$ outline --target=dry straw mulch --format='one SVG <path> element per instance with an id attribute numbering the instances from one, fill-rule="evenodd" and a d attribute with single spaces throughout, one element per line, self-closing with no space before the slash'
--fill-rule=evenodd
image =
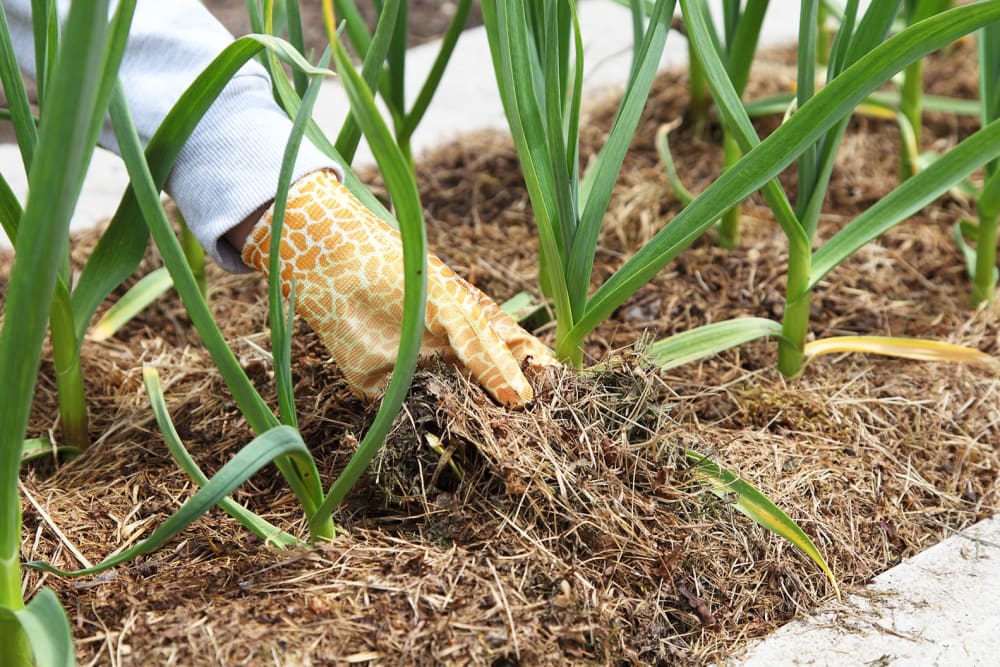
<path id="1" fill-rule="evenodd" d="M 639 341 L 742 315 L 781 317 L 785 242 L 760 201 L 746 203 L 743 248 L 720 251 L 707 236 L 657 276 L 588 340 L 587 354 L 604 370 L 535 377 L 539 398 L 523 412 L 503 411 L 453 369 L 433 366 L 422 372 L 386 449 L 336 517 L 342 531 L 334 542 L 310 550 L 274 552 L 216 509 L 161 550 L 102 577 L 80 581 L 28 574 L 28 594 L 41 585 L 54 586 L 70 613 L 84 664 L 382 664 L 431 665 L 699 664 L 719 659 L 833 595 L 820 571 L 790 546 L 747 521 L 691 479 L 681 453 L 692 446 L 743 475 L 793 516 L 824 552 L 844 589 L 858 589 L 874 575 L 997 509 L 1000 377 L 981 369 L 847 356 L 814 362 L 800 379 L 786 380 L 775 371 L 773 345 L 759 342 L 668 373 L 653 371 L 632 350 Z M 70 465 L 30 465 L 24 472 L 25 558 L 46 558 L 65 568 L 81 565 L 70 546 L 92 562 L 146 534 L 194 491 L 162 446 L 141 388 L 141 365 L 158 367 L 181 435 L 205 469 L 217 469 L 250 435 L 175 297 L 158 302 L 114 339 L 83 348 L 95 446 Z M 950 239 L 950 225 L 970 204 L 947 197 L 831 273 L 814 297 L 813 330 L 817 336 L 856 333 L 920 336 L 963 343 L 1000 356 L 999 306 L 971 311 L 961 258 Z M 499 300 L 535 286 L 535 235 L 510 140 L 484 133 L 424 156 L 419 170 L 432 245 L 453 266 Z M 657 126 L 684 113 L 684 74 L 661 75 L 609 213 L 595 271 L 595 285 L 677 212 L 651 144 Z M 329 481 L 343 465 L 374 412 L 352 396 L 316 339 L 303 327 L 294 341 L 301 428 Z M 852 122 L 820 230 L 824 238 L 893 187 L 896 156 L 895 128 L 863 117 Z M 269 368 L 248 342 L 266 346 L 265 290 L 257 278 L 211 273 L 212 306 L 251 376 L 270 392 Z M 274 469 L 266 469 L 234 497 L 290 531 L 304 532 L 301 514 Z M 721 162 L 714 135 L 702 141 L 682 127 L 672 141 L 689 187 L 703 189 Z M 927 75 L 935 92 L 955 95 L 972 80 L 958 76 L 970 55 L 965 46 L 936 58 Z M 947 147 L 974 128 L 974 123 L 929 114 L 927 146 Z M 32 436 L 54 429 L 53 380 L 46 364 L 32 421 Z M 755 94 L 784 87 L 792 80 L 779 53 L 761 69 Z M 610 107 L 591 108 L 587 155 L 600 143 Z M 81 257 L 94 238 L 85 234 L 75 245 Z M 152 251 L 142 269 L 157 265 Z"/>

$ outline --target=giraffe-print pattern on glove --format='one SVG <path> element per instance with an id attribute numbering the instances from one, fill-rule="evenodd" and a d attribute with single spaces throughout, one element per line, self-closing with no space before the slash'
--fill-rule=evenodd
<path id="1" fill-rule="evenodd" d="M 399 232 L 362 205 L 329 170 L 321 170 L 298 180 L 289 191 L 281 243 L 281 286 L 287 297 L 293 277 L 296 285 L 296 309 L 318 335 L 353 388 L 366 395 L 376 395 L 385 384 L 398 351 L 404 287 L 402 246 Z M 491 299 L 457 275 L 434 255 L 428 256 L 428 291 L 422 356 L 440 354 L 465 366 L 482 386 L 502 404 L 518 408 L 533 399 L 533 391 L 522 372 L 520 363 L 526 360 L 534 366 L 559 364 L 538 340 L 526 332 Z M 273 207 L 254 225 L 242 253 L 243 262 L 267 276 Z"/>

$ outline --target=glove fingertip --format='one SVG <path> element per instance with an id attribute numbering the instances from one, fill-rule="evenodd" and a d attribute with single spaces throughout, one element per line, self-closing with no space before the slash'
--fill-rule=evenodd
<path id="1" fill-rule="evenodd" d="M 510 385 L 506 385 L 497 389 L 493 392 L 496 399 L 505 406 L 511 408 L 522 408 L 534 398 L 534 393 L 530 386 L 525 383 L 525 387 L 519 391 Z"/>

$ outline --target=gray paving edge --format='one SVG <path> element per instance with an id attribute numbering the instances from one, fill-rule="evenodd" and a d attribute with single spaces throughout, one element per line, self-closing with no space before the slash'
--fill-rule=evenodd
<path id="1" fill-rule="evenodd" d="M 862 592 L 846 596 L 842 603 L 831 603 L 793 622 L 733 657 L 732 663 L 750 667 L 768 667 L 777 665 L 829 667 L 859 665 L 896 666 L 963 666 L 1000 664 L 1000 519 L 995 517 L 982 521 L 907 560 L 875 578 Z"/>

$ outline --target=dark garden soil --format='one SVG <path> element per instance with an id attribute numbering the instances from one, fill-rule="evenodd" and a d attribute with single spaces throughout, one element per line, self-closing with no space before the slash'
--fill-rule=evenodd
<path id="1" fill-rule="evenodd" d="M 654 371 L 633 350 L 637 343 L 738 316 L 781 317 L 786 243 L 768 211 L 756 197 L 745 204 L 742 247 L 725 252 L 704 236 L 616 312 L 587 342 L 588 363 L 605 362 L 604 370 L 537 377 L 538 399 L 523 412 L 501 410 L 453 369 L 433 366 L 422 372 L 384 453 L 335 516 L 341 531 L 333 542 L 311 550 L 275 551 L 216 509 L 160 550 L 97 578 L 74 580 L 27 574 L 27 593 L 52 586 L 70 613 L 82 663 L 142 665 L 434 665 L 701 664 L 720 659 L 834 595 L 814 564 L 716 499 L 690 476 L 681 451 L 693 446 L 743 475 L 798 520 L 826 556 L 845 591 L 859 591 L 874 575 L 997 510 L 1000 431 L 1000 379 L 995 370 L 844 355 L 818 359 L 795 381 L 776 373 L 774 343 L 759 342 L 668 372 Z M 192 494 L 193 485 L 167 455 L 142 389 L 142 365 L 157 367 L 179 432 L 205 470 L 214 470 L 252 437 L 175 296 L 162 299 L 111 340 L 86 343 L 83 358 L 91 403 L 92 450 L 67 465 L 31 464 L 24 471 L 24 557 L 74 569 L 136 542 Z M 950 195 L 864 249 L 826 279 L 815 294 L 811 331 L 818 337 L 852 333 L 905 335 L 962 343 L 1000 356 L 1000 305 L 970 310 L 968 279 L 949 232 L 956 217 L 971 214 L 971 204 Z M 536 234 L 510 139 L 498 134 L 476 134 L 422 157 L 418 171 L 432 247 L 459 272 L 501 301 L 524 289 L 536 294 Z M 657 126 L 683 116 L 687 93 L 684 73 L 660 75 L 606 220 L 594 275 L 595 287 L 678 212 L 652 145 Z M 300 425 L 329 484 L 364 433 L 375 408 L 352 397 L 320 344 L 303 326 L 293 342 Z M 896 183 L 897 131 L 887 122 L 859 117 L 851 123 L 821 223 L 823 239 L 887 193 Z M 265 288 L 257 277 L 224 275 L 212 267 L 211 305 L 240 359 L 259 386 L 271 392 L 270 367 L 254 346 L 267 346 Z M 234 496 L 286 530 L 305 535 L 301 512 L 275 470 L 269 466 Z M 716 126 L 701 140 L 683 125 L 671 137 L 684 182 L 699 192 L 717 175 L 721 157 Z M 971 43 L 934 57 L 926 72 L 935 94 L 975 95 Z M 976 121 L 928 113 L 924 148 L 945 149 L 975 129 Z M 753 97 L 789 88 L 795 76 L 779 51 L 756 67 Z M 57 434 L 52 369 L 45 363 L 30 435 Z M 585 153 L 591 156 L 602 140 L 615 106 L 601 101 L 590 108 Z M 75 259 L 83 259 L 96 236 L 75 238 Z M 141 272 L 160 264 L 151 250 Z M 438 438 L 446 457 L 429 447 Z"/>

